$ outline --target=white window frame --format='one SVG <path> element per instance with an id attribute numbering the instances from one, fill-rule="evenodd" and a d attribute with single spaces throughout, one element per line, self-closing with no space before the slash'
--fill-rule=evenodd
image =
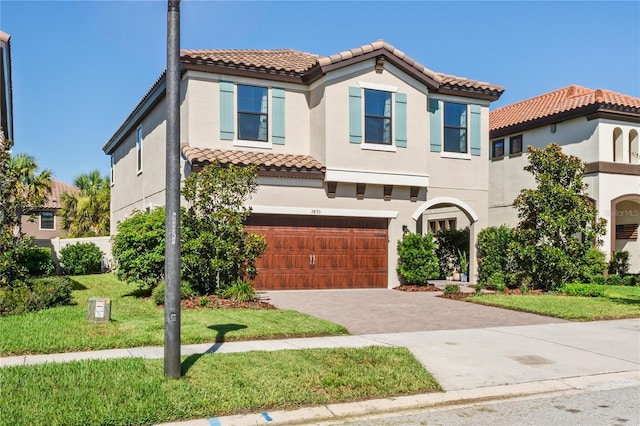
<path id="1" fill-rule="evenodd" d="M 39 230 L 46 231 L 55 231 L 56 229 L 56 216 L 54 212 L 45 211 L 41 211 L 38 216 L 39 220 Z M 50 214 L 52 215 L 53 227 L 51 228 L 44 228 L 42 225 L 42 215 L 46 213 L 46 214 Z"/>
<path id="2" fill-rule="evenodd" d="M 235 133 L 232 145 L 240 147 L 272 149 L 273 148 L 272 137 L 272 119 L 273 115 L 272 108 L 272 87 L 258 85 L 254 83 L 236 82 L 234 84 L 234 95 L 233 100 Z M 249 86 L 263 88 L 267 90 L 267 140 L 263 141 L 244 139 L 240 139 L 239 135 L 240 131 L 238 116 L 239 112 L 238 103 L 238 99 L 239 91 L 238 86 Z"/>
<path id="3" fill-rule="evenodd" d="M 398 92 L 399 88 L 395 86 L 363 82 L 358 82 L 359 87 L 362 89 L 362 142 L 360 145 L 361 149 L 366 150 L 393 152 L 397 152 L 397 148 L 395 142 L 395 137 L 396 125 L 394 125 L 396 118 L 396 112 L 395 108 L 396 94 Z M 391 120 L 391 144 L 389 145 L 370 143 L 365 143 L 366 134 L 365 111 L 366 107 L 365 102 L 365 89 L 389 92 L 391 93 L 391 107 L 392 111 Z"/>
<path id="4" fill-rule="evenodd" d="M 137 175 L 141 174 L 143 170 L 143 143 L 142 128 L 143 127 L 139 126 L 136 132 L 136 169 Z"/>
<path id="5" fill-rule="evenodd" d="M 114 168 L 115 164 L 114 161 L 114 157 L 112 154 L 110 157 L 110 185 L 113 186 L 114 186 L 115 180 L 115 172 Z"/>

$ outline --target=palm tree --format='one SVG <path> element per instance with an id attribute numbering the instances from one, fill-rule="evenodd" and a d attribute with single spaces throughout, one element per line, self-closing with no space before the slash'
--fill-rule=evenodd
<path id="1" fill-rule="evenodd" d="M 76 177 L 73 183 L 80 189 L 80 193 L 62 193 L 62 207 L 60 212 L 62 228 L 66 230 L 70 237 L 80 237 L 109 235 L 110 229 L 110 187 L 109 178 L 101 175 L 97 169 L 88 173 L 84 173 Z"/>
<path id="2" fill-rule="evenodd" d="M 52 174 L 48 169 L 41 171 L 34 157 L 30 155 L 21 153 L 11 157 L 8 163 L 8 168 L 14 179 L 16 199 L 14 201 L 15 210 L 14 239 L 19 239 L 22 233 L 21 224 L 21 219 L 23 214 L 27 209 L 40 207 L 47 201 L 47 197 L 51 190 L 52 182 L 51 180 Z"/>

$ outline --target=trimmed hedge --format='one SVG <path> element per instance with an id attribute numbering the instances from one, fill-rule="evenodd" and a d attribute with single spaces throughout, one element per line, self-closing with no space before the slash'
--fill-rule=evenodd
<path id="1" fill-rule="evenodd" d="M 63 274 L 68 275 L 83 275 L 101 272 L 102 261 L 104 257 L 104 254 L 95 243 L 78 243 L 76 244 L 67 246 L 61 249 L 61 253 L 60 262 Z"/>

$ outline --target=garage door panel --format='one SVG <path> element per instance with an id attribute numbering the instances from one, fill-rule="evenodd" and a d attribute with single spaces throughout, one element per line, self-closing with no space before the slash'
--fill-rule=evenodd
<path id="1" fill-rule="evenodd" d="M 259 289 L 311 289 L 387 287 L 387 257 L 388 243 L 386 219 L 366 218 L 345 218 L 269 215 L 252 215 L 247 222 L 246 231 L 265 235 L 269 247 L 257 263 L 259 273 L 254 285 Z"/>

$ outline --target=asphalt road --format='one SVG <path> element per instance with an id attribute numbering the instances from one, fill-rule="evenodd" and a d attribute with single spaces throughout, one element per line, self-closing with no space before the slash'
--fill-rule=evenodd
<path id="1" fill-rule="evenodd" d="M 586 391 L 571 391 L 558 396 L 548 397 L 541 396 L 483 403 L 458 407 L 426 409 L 418 413 L 407 414 L 403 413 L 387 414 L 377 417 L 363 418 L 350 422 L 340 422 L 343 424 L 365 426 L 374 425 L 400 425 L 455 426 L 469 425 L 478 426 L 517 426 L 573 426 L 577 425 L 600 426 L 640 426 L 640 385 L 611 388 L 603 387 Z"/>

